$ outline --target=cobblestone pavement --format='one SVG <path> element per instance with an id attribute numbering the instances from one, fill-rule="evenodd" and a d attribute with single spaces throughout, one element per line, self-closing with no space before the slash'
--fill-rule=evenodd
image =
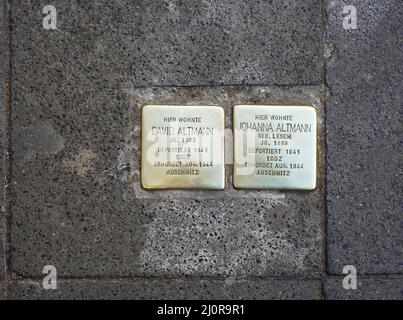
<path id="1" fill-rule="evenodd" d="M 179 0 L 87 0 L 2 0 L 0 11 L 2 40 L 0 54 L 1 173 L 4 178 L 4 192 L 0 194 L 0 299 L 403 299 L 403 288 L 401 106 L 403 87 L 403 6 L 399 0 L 285 0 L 281 1 Z M 227 188 L 222 191 L 144 191 L 138 184 L 140 156 L 140 107 L 149 102 L 173 104 L 218 104 L 224 107 L 226 129 L 232 129 L 232 106 L 236 104 L 311 104 L 318 113 L 318 187 L 313 191 L 236 190 L 231 186 L 231 163 L 227 164 Z M 44 266 L 55 266 L 57 273 L 57 289 L 45 289 L 42 282 Z M 345 266 L 357 272 L 357 289 L 343 288 Z M 57 15 L 48 19 L 52 11 L 46 5 L 53 5 Z"/>

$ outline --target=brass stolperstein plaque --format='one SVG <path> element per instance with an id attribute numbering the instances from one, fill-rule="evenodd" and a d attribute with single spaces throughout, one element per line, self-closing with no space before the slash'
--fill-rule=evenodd
<path id="1" fill-rule="evenodd" d="M 277 189 L 312 190 L 316 188 L 317 122 L 316 111 L 312 106 L 285 106 L 251 105 L 236 105 L 234 109 L 234 174 L 233 183 L 236 188 L 259 189 Z"/>
<path id="2" fill-rule="evenodd" d="M 142 108 L 142 139 L 141 172 L 142 187 L 146 189 L 224 189 L 225 185 L 224 156 L 224 113 L 223 108 L 215 106 L 187 106 L 147 105 Z"/>

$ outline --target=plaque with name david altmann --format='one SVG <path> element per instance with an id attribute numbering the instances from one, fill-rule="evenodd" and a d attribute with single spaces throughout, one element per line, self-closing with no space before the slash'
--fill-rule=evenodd
<path id="1" fill-rule="evenodd" d="M 317 137 L 316 110 L 310 106 L 274 106 L 252 105 L 236 105 L 234 109 L 234 184 L 235 188 L 258 189 L 280 189 L 303 190 L 312 190 L 316 188 L 316 171 Z"/>
<path id="2" fill-rule="evenodd" d="M 141 166 L 141 177 L 143 189 L 224 189 L 225 183 L 224 158 L 224 113 L 223 108 L 216 106 L 183 106 L 147 105 L 142 108 L 142 143 Z"/>

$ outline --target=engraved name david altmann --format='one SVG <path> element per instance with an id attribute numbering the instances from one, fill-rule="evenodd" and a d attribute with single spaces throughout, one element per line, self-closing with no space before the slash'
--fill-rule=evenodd
<path id="1" fill-rule="evenodd" d="M 212 106 L 172 106 L 148 105 L 143 107 L 142 118 L 142 167 L 141 174 L 143 187 L 147 189 L 224 189 L 224 113 L 222 107 Z"/>

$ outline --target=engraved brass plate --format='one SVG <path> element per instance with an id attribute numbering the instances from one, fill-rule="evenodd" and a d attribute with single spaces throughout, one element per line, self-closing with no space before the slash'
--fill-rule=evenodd
<path id="1" fill-rule="evenodd" d="M 316 188 L 317 121 L 316 110 L 309 106 L 272 106 L 250 105 L 236 105 L 234 109 L 234 186 L 238 188 L 259 189 L 278 189 L 311 190 Z"/>
<path id="2" fill-rule="evenodd" d="M 142 108 L 142 145 L 141 176 L 143 189 L 223 189 L 225 185 L 224 154 L 224 113 L 223 108 L 216 106 L 181 106 L 147 105 Z"/>

